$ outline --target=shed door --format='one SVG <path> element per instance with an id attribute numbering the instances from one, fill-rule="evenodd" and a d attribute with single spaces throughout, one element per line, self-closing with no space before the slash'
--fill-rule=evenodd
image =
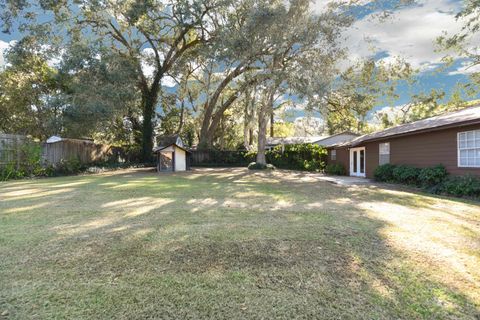
<path id="1" fill-rule="evenodd" d="M 162 171 L 173 171 L 173 152 L 160 152 L 159 166 L 159 170 Z"/>

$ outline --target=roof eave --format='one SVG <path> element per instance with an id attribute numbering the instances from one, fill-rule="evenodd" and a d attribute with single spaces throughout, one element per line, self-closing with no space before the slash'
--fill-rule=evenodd
<path id="1" fill-rule="evenodd" d="M 412 135 L 418 134 L 438 131 L 445 130 L 457 127 L 469 126 L 470 125 L 480 124 L 480 119 L 473 119 L 475 120 L 470 120 L 462 122 L 435 127 L 423 129 L 407 132 L 395 134 L 390 135 L 386 136 L 363 140 L 357 143 L 353 143 L 349 145 L 343 145 L 340 147 L 353 147 L 361 145 L 366 143 L 384 140 L 394 138 Z"/>

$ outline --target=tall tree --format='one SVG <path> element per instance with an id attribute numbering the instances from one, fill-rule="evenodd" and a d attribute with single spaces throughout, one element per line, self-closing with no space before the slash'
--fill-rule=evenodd
<path id="1" fill-rule="evenodd" d="M 336 63 L 342 52 L 338 42 L 341 32 L 351 21 L 348 17 L 344 16 L 332 5 L 328 9 L 317 15 L 311 14 L 310 1 L 298 0 L 292 0 L 286 6 L 284 2 L 275 2 L 261 9 L 276 17 L 271 25 L 265 30 L 268 35 L 266 44 L 270 48 L 269 53 L 262 56 L 263 73 L 266 80 L 263 89 L 262 101 L 258 115 L 258 142 L 257 163 L 266 165 L 265 148 L 268 121 L 272 113 L 278 96 L 284 94 L 287 88 L 291 95 L 295 94 L 311 103 L 315 103 L 313 97 L 323 95 L 328 85 L 333 78 Z"/>
<path id="2" fill-rule="evenodd" d="M 5 132 L 30 135 L 36 138 L 43 139 L 60 131 L 63 125 L 62 117 L 64 106 L 56 97 L 56 92 L 61 89 L 61 83 L 58 76 L 58 70 L 48 65 L 41 55 L 37 55 L 24 52 L 10 52 L 8 55 L 9 65 L 2 71 L 0 71 L 0 130 Z"/>
<path id="3" fill-rule="evenodd" d="M 136 85 L 141 96 L 140 103 L 142 114 L 142 149 L 144 161 L 150 157 L 153 144 L 154 117 L 162 86 L 162 81 L 166 75 L 186 52 L 206 42 L 213 36 L 217 22 L 213 21 L 220 8 L 225 8 L 226 1 L 206 0 L 159 0 L 141 1 L 137 0 L 125 1 L 108 0 L 104 1 L 87 1 L 80 3 L 76 1 L 51 1 L 41 2 L 40 6 L 51 19 L 48 23 L 35 20 L 37 7 L 36 2 L 13 0 L 3 0 L 0 4 L 5 10 L 2 15 L 5 27 L 10 27 L 12 18 L 21 15 L 25 22 L 21 28 L 36 37 L 42 35 L 41 43 L 53 45 L 52 39 L 59 40 L 56 45 L 75 40 L 86 33 L 89 41 L 102 46 L 130 60 L 136 67 Z"/>
<path id="4" fill-rule="evenodd" d="M 396 88 L 399 82 L 403 81 L 408 83 L 412 83 L 415 72 L 411 67 L 409 63 L 402 59 L 398 59 L 390 63 L 381 62 L 371 59 L 367 59 L 349 67 L 338 77 L 329 93 L 325 96 L 323 104 L 323 114 L 327 122 L 329 134 L 334 134 L 346 131 L 362 133 L 369 131 L 367 117 L 374 107 L 381 103 L 389 102 L 391 103 L 398 98 Z"/>

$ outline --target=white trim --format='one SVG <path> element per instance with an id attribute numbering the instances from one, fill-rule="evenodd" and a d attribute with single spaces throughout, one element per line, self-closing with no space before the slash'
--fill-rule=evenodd
<path id="1" fill-rule="evenodd" d="M 476 142 L 476 133 L 479 132 L 480 134 L 480 130 L 471 130 L 467 131 L 457 132 L 457 167 L 462 168 L 480 168 L 480 165 L 462 165 L 460 160 L 461 158 L 460 156 L 461 150 L 472 150 L 470 149 L 476 150 L 480 150 L 480 148 L 476 148 L 476 144 L 474 148 L 466 148 L 460 149 L 460 135 L 462 134 L 466 134 L 472 132 L 474 133 L 474 145 Z"/>
<path id="2" fill-rule="evenodd" d="M 350 164 L 349 169 L 349 175 L 352 176 L 362 177 L 366 177 L 366 162 L 367 164 L 366 148 L 364 147 L 359 147 L 355 148 L 351 148 L 349 151 L 349 158 Z M 360 151 L 364 150 L 364 168 L 363 173 L 359 172 L 354 172 L 353 169 L 353 162 L 354 164 L 353 156 L 353 152 L 358 151 L 357 155 L 357 163 L 359 166 L 360 160 Z"/>

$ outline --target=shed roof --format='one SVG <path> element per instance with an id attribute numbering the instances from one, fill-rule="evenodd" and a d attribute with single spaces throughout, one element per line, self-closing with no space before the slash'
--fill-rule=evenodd
<path id="1" fill-rule="evenodd" d="M 173 134 L 175 135 L 170 135 L 158 136 L 157 139 L 157 143 L 158 147 L 163 147 L 172 145 L 177 143 L 179 136 L 178 134 Z"/>
<path id="2" fill-rule="evenodd" d="M 337 146 L 355 146 L 368 141 L 380 140 L 385 138 L 410 134 L 415 134 L 458 126 L 470 124 L 480 123 L 480 105 L 473 106 L 463 109 L 457 111 L 449 112 L 436 116 L 421 120 L 397 126 L 361 136 L 349 142 L 335 145 Z"/>

